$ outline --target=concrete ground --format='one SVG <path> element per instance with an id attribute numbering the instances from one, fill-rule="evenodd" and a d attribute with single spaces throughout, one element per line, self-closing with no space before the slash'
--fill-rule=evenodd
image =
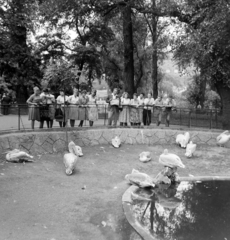
<path id="1" fill-rule="evenodd" d="M 154 177 L 162 168 L 158 161 L 159 156 L 166 147 L 171 152 L 178 154 L 187 168 L 178 170 L 179 176 L 218 175 L 230 175 L 229 149 L 225 148 L 202 146 L 198 146 L 195 158 L 188 159 L 184 156 L 185 150 L 175 145 L 168 145 L 164 146 L 160 145 L 153 146 L 141 145 L 123 145 L 118 150 L 108 145 L 98 145 L 100 146 L 83 147 L 84 156 L 79 158 L 76 171 L 72 176 L 65 176 L 64 167 L 62 160 L 64 154 L 54 155 L 35 156 L 35 162 L 26 164 L 1 162 L 0 165 L 0 240 L 92 240 L 135 240 L 139 239 L 126 220 L 123 212 L 121 199 L 122 195 L 129 186 L 124 179 L 124 175 L 131 172 L 133 168 L 146 173 Z M 150 151 L 152 154 L 152 161 L 147 163 L 143 163 L 138 160 L 138 155 L 143 151 Z"/>

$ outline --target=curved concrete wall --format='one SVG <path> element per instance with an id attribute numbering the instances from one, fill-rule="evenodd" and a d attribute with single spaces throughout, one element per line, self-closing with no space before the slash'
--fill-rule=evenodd
<path id="1" fill-rule="evenodd" d="M 109 129 L 88 129 L 76 131 L 68 131 L 67 133 L 64 131 L 50 131 L 28 132 L 23 132 L 0 135 L 0 149 L 1 153 L 17 148 L 31 153 L 32 154 L 41 154 L 61 152 L 65 151 L 68 142 L 72 140 L 78 145 L 83 147 L 88 146 L 104 144 L 109 144 L 114 136 L 120 136 L 122 143 L 129 144 L 145 144 L 149 145 L 168 144 L 175 144 L 175 140 L 178 133 L 184 133 L 183 131 L 166 129 L 137 129 L 121 128 Z M 216 146 L 216 138 L 219 134 L 218 132 L 204 131 L 190 131 L 191 138 L 194 143 L 207 145 Z M 226 147 L 230 148 L 230 143 L 228 143 Z"/>

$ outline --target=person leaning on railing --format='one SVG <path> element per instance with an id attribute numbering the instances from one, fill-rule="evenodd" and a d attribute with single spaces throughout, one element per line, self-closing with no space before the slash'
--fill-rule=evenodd
<path id="1" fill-rule="evenodd" d="M 61 127 L 65 127 L 67 125 L 68 119 L 68 96 L 65 95 L 64 89 L 61 89 L 59 90 L 60 94 L 56 99 L 57 103 L 55 114 L 55 120 L 59 122 L 59 126 Z"/>
<path id="2" fill-rule="evenodd" d="M 52 128 L 53 124 L 54 117 L 55 113 L 54 102 L 55 104 L 55 96 L 50 93 L 50 89 L 46 88 L 47 89 L 44 89 L 40 96 L 42 100 L 42 104 L 40 107 L 40 128 L 43 128 L 44 122 L 45 120 L 47 124 L 47 128 Z"/>
<path id="3" fill-rule="evenodd" d="M 162 118 L 163 104 L 163 99 L 162 95 L 158 95 L 157 100 L 156 98 L 154 110 L 156 114 L 157 118 L 157 125 L 158 127 L 161 123 Z"/>
<path id="4" fill-rule="evenodd" d="M 78 109 L 79 101 L 79 92 L 77 88 L 75 86 L 73 89 L 73 95 L 69 96 L 67 102 L 68 100 L 69 106 L 69 112 L 70 126 L 73 127 L 75 126 L 75 120 L 79 120 L 79 107 Z"/>
<path id="5" fill-rule="evenodd" d="M 166 120 L 165 125 L 167 127 L 169 127 L 170 122 L 170 118 L 172 110 L 175 110 L 176 108 L 176 104 L 175 100 L 174 100 L 172 95 L 169 95 L 165 102 L 165 110 L 166 118 L 165 122 Z"/>
<path id="6" fill-rule="evenodd" d="M 28 119 L 31 120 L 31 128 L 34 129 L 35 125 L 35 120 L 38 121 L 40 121 L 40 112 L 39 105 L 41 104 L 42 100 L 40 96 L 40 89 L 38 87 L 34 87 L 33 90 L 34 90 L 34 94 L 31 95 L 27 101 L 27 103 L 29 106 L 29 114 Z"/>
<path id="7" fill-rule="evenodd" d="M 140 120 L 139 119 L 139 111 L 138 106 L 139 108 L 139 102 L 138 97 L 136 93 L 133 94 L 133 99 L 131 99 L 130 104 L 130 120 L 131 126 L 135 126 L 139 125 Z"/>
<path id="8" fill-rule="evenodd" d="M 119 111 L 120 99 L 118 95 L 118 89 L 116 88 L 114 88 L 113 93 L 109 96 L 108 97 L 106 101 L 109 104 L 108 109 L 108 125 L 111 126 L 113 121 L 113 126 L 116 126 L 119 116 Z"/>
<path id="9" fill-rule="evenodd" d="M 143 97 L 145 96 L 144 93 L 141 93 L 138 98 L 138 102 L 139 102 L 138 106 L 139 118 L 139 122 L 138 124 L 140 127 L 143 122 L 143 116 L 144 102 L 145 98 Z"/>
<path id="10" fill-rule="evenodd" d="M 80 119 L 79 127 L 82 127 L 84 122 L 84 120 L 88 120 L 88 113 L 87 106 L 88 108 L 87 104 L 89 99 L 88 98 L 86 95 L 86 90 L 84 90 L 81 92 L 81 96 L 79 98 L 79 121 Z"/>
<path id="11" fill-rule="evenodd" d="M 120 102 L 122 108 L 121 113 L 120 111 L 119 118 L 120 126 L 127 126 L 128 121 L 129 123 L 130 115 L 130 111 L 129 113 L 130 109 L 129 107 L 130 103 L 130 99 L 128 97 L 128 93 L 126 92 L 125 91 L 124 98 L 122 98 L 121 103 Z"/>
<path id="12" fill-rule="evenodd" d="M 97 98 L 96 94 L 97 92 L 96 90 L 92 90 L 91 96 L 90 94 L 88 97 L 89 101 L 88 102 L 88 116 L 89 124 L 92 128 L 94 121 L 98 120 L 98 113 L 97 102 Z"/>
<path id="13" fill-rule="evenodd" d="M 152 93 L 148 93 L 147 97 L 144 101 L 143 119 L 143 121 L 144 125 L 145 125 L 149 126 L 151 123 L 151 113 L 153 109 L 153 107 L 155 103 L 154 98 L 152 98 Z"/>

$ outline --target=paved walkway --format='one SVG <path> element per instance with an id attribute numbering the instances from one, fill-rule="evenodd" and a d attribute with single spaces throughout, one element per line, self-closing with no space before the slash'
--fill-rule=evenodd
<path id="1" fill-rule="evenodd" d="M 18 115 L 0 115 L 0 132 L 4 132 L 5 131 L 7 132 L 13 130 L 11 131 L 22 130 L 27 130 L 31 129 L 31 121 L 28 120 L 28 115 L 22 115 L 19 120 Z M 172 125 L 170 125 L 170 129 L 188 130 L 193 129 L 191 130 L 196 130 L 215 131 L 220 131 L 222 130 L 204 128 L 200 127 L 200 128 L 191 127 L 193 128 L 188 128 L 188 126 Z M 107 126 L 107 120 L 102 119 L 98 119 L 94 124 L 95 127 L 102 127 Z M 156 126 L 156 123 L 152 123 L 149 128 L 159 128 L 161 129 L 165 128 L 165 124 L 161 124 L 160 127 Z M 59 128 L 59 126 L 58 122 L 54 120 L 53 128 Z M 35 125 L 35 129 L 39 129 L 39 122 L 36 121 Z M 84 127 L 89 127 L 89 123 L 90 122 L 86 121 L 84 123 Z M 77 127 L 79 123 L 78 119 L 75 123 L 76 128 Z M 44 123 L 44 129 L 46 129 L 46 123 Z"/>

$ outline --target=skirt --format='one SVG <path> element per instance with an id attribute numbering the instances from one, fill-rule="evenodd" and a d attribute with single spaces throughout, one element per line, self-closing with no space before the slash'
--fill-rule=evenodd
<path id="1" fill-rule="evenodd" d="M 69 119 L 74 120 L 79 120 L 79 110 L 78 106 L 75 105 L 74 107 L 73 105 L 69 107 Z"/>
<path id="2" fill-rule="evenodd" d="M 40 106 L 40 119 L 41 121 L 45 121 L 50 120 L 49 113 L 49 105 L 44 105 Z"/>
<path id="3" fill-rule="evenodd" d="M 135 107 L 130 107 L 130 122 L 133 123 L 139 123 L 140 122 L 139 117 L 139 109 Z"/>
<path id="4" fill-rule="evenodd" d="M 96 105 L 94 106 L 92 106 L 88 108 L 88 120 L 90 121 L 94 121 L 98 120 L 98 110 Z"/>
<path id="5" fill-rule="evenodd" d="M 139 123 L 143 123 L 143 108 L 138 108 L 139 118 Z"/>
<path id="6" fill-rule="evenodd" d="M 122 110 L 119 115 L 119 122 L 121 122 L 125 123 L 129 122 L 130 118 L 130 111 L 128 106 L 124 106 Z"/>
<path id="7" fill-rule="evenodd" d="M 61 112 L 62 110 L 63 117 L 61 118 L 56 119 L 56 121 L 61 122 L 67 122 L 69 114 L 69 107 L 65 106 L 66 107 L 61 107 Z"/>
<path id="8" fill-rule="evenodd" d="M 29 106 L 29 114 L 28 118 L 29 120 L 33 120 L 40 121 L 40 110 L 38 106 L 37 106 L 31 105 L 33 106 Z"/>
<path id="9" fill-rule="evenodd" d="M 88 120 L 88 112 L 87 107 L 79 107 L 79 112 L 78 110 L 79 116 L 79 120 Z"/>

